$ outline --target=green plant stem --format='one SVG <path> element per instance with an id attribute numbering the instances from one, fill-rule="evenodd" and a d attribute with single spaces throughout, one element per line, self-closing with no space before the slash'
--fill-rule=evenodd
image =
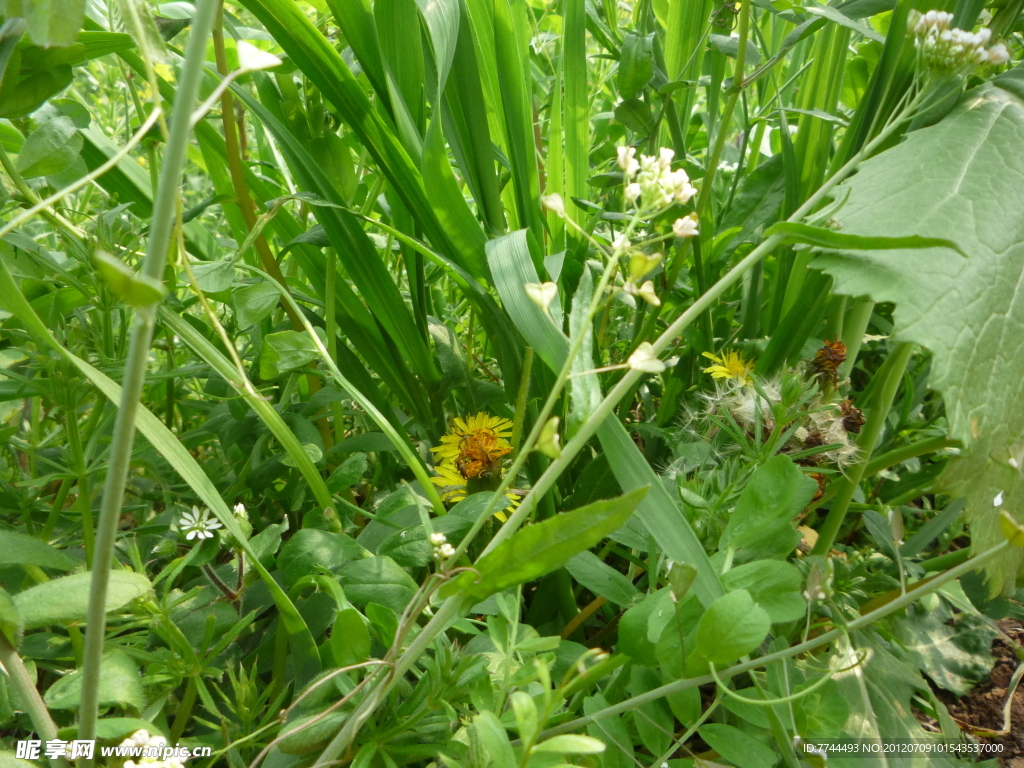
<path id="1" fill-rule="evenodd" d="M 917 588 L 912 588 L 892 601 L 850 622 L 843 627 L 832 630 L 812 639 L 768 655 L 740 663 L 717 672 L 718 677 L 723 681 L 745 672 L 764 667 L 772 663 L 804 654 L 831 643 L 854 631 L 870 625 L 902 609 L 946 584 L 976 569 L 1009 546 L 1009 542 L 1005 541 L 931 579 Z M 578 730 L 593 722 L 632 710 L 668 695 L 715 682 L 714 677 L 710 675 L 678 680 L 621 702 L 598 712 L 559 725 L 544 731 L 540 736 L 545 737 Z"/>
<path id="2" fill-rule="evenodd" d="M 58 728 L 50 716 L 47 708 L 21 658 L 12 646 L 4 633 L 0 629 L 0 662 L 7 671 L 7 680 L 17 694 L 39 737 L 44 741 L 56 739 L 58 735 Z M 65 768 L 68 764 L 65 758 L 59 758 L 50 762 L 54 765 Z"/>
<path id="3" fill-rule="evenodd" d="M 125 364 L 120 405 L 114 428 L 95 544 L 82 674 L 82 689 L 79 716 L 79 739 L 95 739 L 102 657 L 106 626 L 105 607 L 114 547 L 134 440 L 136 414 L 143 388 L 156 314 L 156 305 L 137 310 Z M 162 280 L 180 196 L 181 180 L 191 129 L 191 111 L 196 101 L 203 72 L 207 40 L 211 32 L 217 8 L 216 0 L 199 0 L 181 73 L 152 216 L 147 252 L 142 273 L 155 280 Z M 93 759 L 82 759 L 83 766 L 92 766 Z"/>
<path id="4" fill-rule="evenodd" d="M 847 350 L 847 359 L 840 365 L 839 372 L 840 380 L 848 378 L 856 362 L 875 304 L 870 300 L 864 300 L 855 304 L 847 310 L 843 325 L 842 340 Z"/>
<path id="5" fill-rule="evenodd" d="M 941 571 L 947 568 L 958 565 L 968 559 L 970 552 L 970 548 L 965 548 L 925 560 L 920 563 L 921 568 L 927 572 Z"/>
<path id="6" fill-rule="evenodd" d="M 511 445 L 514 453 L 518 452 L 522 436 L 522 432 L 527 412 L 527 406 L 534 356 L 534 351 L 532 347 L 527 346 L 524 351 L 524 356 L 519 387 L 517 393 L 515 413 L 515 419 L 513 423 L 513 431 L 511 439 Z"/>
<path id="7" fill-rule="evenodd" d="M 961 443 L 943 436 L 938 436 L 918 441 L 910 444 L 887 452 L 867 462 L 864 472 L 864 477 L 869 477 L 883 470 L 912 458 L 944 449 L 954 447 L 959 447 Z"/>
<path id="8" fill-rule="evenodd" d="M 842 525 L 856 489 L 863 478 L 874 447 L 883 430 L 887 417 L 913 350 L 913 344 L 904 341 L 893 351 L 878 375 L 883 376 L 879 390 L 858 444 L 862 452 L 861 458 L 848 472 L 832 504 L 813 550 L 812 554 L 825 554 L 831 549 Z"/>

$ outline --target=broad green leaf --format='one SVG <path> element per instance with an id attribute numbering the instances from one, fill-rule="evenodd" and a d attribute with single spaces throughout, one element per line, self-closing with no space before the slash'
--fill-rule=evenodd
<path id="1" fill-rule="evenodd" d="M 779 759 L 772 749 L 736 727 L 718 723 L 711 723 L 697 729 L 701 738 L 724 758 L 740 768 L 772 768 Z"/>
<path id="2" fill-rule="evenodd" d="M 65 116 L 59 116 L 44 123 L 27 137 L 17 159 L 17 168 L 25 178 L 56 175 L 69 168 L 78 157 L 84 142 L 83 138 L 72 120 Z"/>
<path id="3" fill-rule="evenodd" d="M 784 558 L 793 551 L 801 538 L 792 521 L 810 502 L 816 489 L 815 481 L 803 474 L 789 458 L 778 454 L 756 470 L 739 496 L 719 544 L 721 549 L 731 546 L 735 548 L 738 562 L 766 558 Z"/>
<path id="4" fill-rule="evenodd" d="M 130 306 L 137 307 L 151 306 L 161 301 L 167 292 L 162 283 L 142 273 L 136 272 L 115 256 L 103 250 L 96 250 L 93 255 L 98 271 L 110 290 L 119 298 Z"/>
<path id="5" fill-rule="evenodd" d="M 229 290 L 235 278 L 235 270 L 231 261 L 211 261 L 191 265 L 192 272 L 200 289 L 206 293 L 218 293 Z M 182 280 L 187 282 L 187 276 L 183 272 Z"/>
<path id="6" fill-rule="evenodd" d="M 232 298 L 235 310 L 237 323 L 240 328 L 248 328 L 260 322 L 271 314 L 280 301 L 280 295 L 275 286 L 265 282 L 244 286 L 233 291 Z"/>
<path id="7" fill-rule="evenodd" d="M 627 727 L 621 716 L 616 715 L 611 717 L 606 717 L 588 724 L 587 731 L 592 737 L 601 739 L 605 744 L 606 749 L 601 758 L 604 768 L 627 768 L 634 765 L 632 740 Z M 608 708 L 610 703 L 600 694 L 584 698 L 584 714 L 590 715 Z"/>
<path id="8" fill-rule="evenodd" d="M 104 653 L 101 662 L 99 693 L 99 705 L 104 706 L 112 706 L 141 711 L 145 703 L 141 677 L 135 664 L 125 652 L 120 650 L 111 650 Z M 81 699 L 82 677 L 81 670 L 56 681 L 47 691 L 44 697 L 46 704 L 52 709 L 74 709 L 78 707 Z"/>
<path id="9" fill-rule="evenodd" d="M 938 603 L 937 598 L 930 598 L 933 605 L 931 611 L 925 605 L 908 608 L 907 613 L 895 623 L 895 636 L 916 661 L 919 667 L 934 683 L 958 696 L 965 696 L 979 683 L 987 679 L 995 662 L 991 649 L 992 641 L 997 634 L 983 618 L 969 612 L 962 612 L 953 616 L 949 610 L 933 604 Z"/>
<path id="10" fill-rule="evenodd" d="M 711 34 L 708 40 L 710 47 L 723 54 L 732 58 L 737 58 L 739 50 L 739 38 L 726 35 L 715 34 Z M 760 53 L 753 40 L 748 39 L 747 42 L 745 59 L 748 66 L 755 66 L 759 64 L 761 59 Z"/>
<path id="11" fill-rule="evenodd" d="M 74 621 L 84 621 L 87 613 L 91 582 L 91 572 L 83 572 L 42 583 L 21 592 L 13 597 L 26 629 L 54 625 L 61 625 Z M 105 609 L 109 612 L 120 609 L 133 600 L 146 594 L 151 588 L 149 581 L 144 575 L 128 571 L 111 571 Z"/>
<path id="12" fill-rule="evenodd" d="M 474 572 L 465 573 L 445 587 L 446 594 L 453 594 L 460 591 L 475 603 L 515 585 L 534 580 L 560 567 L 576 554 L 592 547 L 624 523 L 647 493 L 647 488 L 636 490 L 614 499 L 595 503 L 523 528 L 473 565 Z"/>
<path id="13" fill-rule="evenodd" d="M 377 603 L 401 614 L 417 588 L 416 582 L 391 557 L 377 556 L 349 563 L 340 570 L 339 576 L 345 588 L 346 595 L 355 603 L 363 605 L 370 603 Z"/>
<path id="14" fill-rule="evenodd" d="M 355 453 L 344 460 L 331 474 L 327 481 L 327 487 L 333 493 L 338 493 L 346 490 L 352 486 L 363 476 L 367 468 L 367 458 L 365 453 Z"/>
<path id="15" fill-rule="evenodd" d="M 653 76 L 654 66 L 654 59 L 653 48 L 655 34 L 641 35 L 631 33 L 626 35 L 623 41 L 618 69 L 618 85 L 620 96 L 624 99 L 631 99 L 637 97 Z"/>
<path id="16" fill-rule="evenodd" d="M 84 20 L 86 4 L 84 0 L 19 0 L 5 0 L 3 14 L 8 17 L 24 16 L 28 23 L 28 33 L 35 44 L 45 48 L 67 46 L 72 45 L 78 36 Z"/>
<path id="17" fill-rule="evenodd" d="M 745 590 L 735 590 L 716 600 L 703 615 L 697 629 L 695 654 L 701 660 L 713 662 L 719 668 L 732 662 L 758 647 L 762 642 L 770 629 L 771 621 L 767 612 L 755 603 L 749 592 Z"/>
<path id="18" fill-rule="evenodd" d="M 365 609 L 365 613 L 370 623 L 370 627 L 377 638 L 385 647 L 389 648 L 393 645 L 398 626 L 398 616 L 394 610 L 374 602 L 367 602 Z"/>
<path id="19" fill-rule="evenodd" d="M 1024 126 L 1024 72 L 1017 68 L 967 93 L 959 106 L 938 124 L 909 134 L 899 145 L 862 164 L 857 174 L 835 192 L 847 199 L 836 215 L 845 233 L 870 237 L 905 237 L 920 235 L 955 240 L 971 257 L 966 259 L 947 248 L 853 252 L 818 256 L 812 264 L 833 276 L 836 292 L 894 303 L 894 339 L 918 343 L 933 353 L 928 384 L 943 395 L 950 436 L 969 448 L 949 465 L 941 481 L 946 489 L 966 497 L 973 545 L 980 552 L 1004 540 L 993 499 L 1002 491 L 1004 506 L 1019 520 L 1024 520 L 1024 476 L 1017 468 L 1024 462 L 1024 378 L 1024 356 L 1024 305 L 1017 299 L 1024 283 L 1024 219 L 1006 212 L 1024 208 L 1024 153 L 1006 150 L 1019 145 Z M 1010 548 L 986 565 L 992 593 L 1011 590 L 1024 558 L 1022 551 Z"/>
<path id="20" fill-rule="evenodd" d="M 803 579 L 799 570 L 791 564 L 780 560 L 759 560 L 729 569 L 723 576 L 722 581 L 727 590 L 744 589 L 749 592 L 757 604 L 767 612 L 773 623 L 783 623 L 804 618 L 806 614 L 806 603 L 801 593 Z"/>
<path id="21" fill-rule="evenodd" d="M 491 759 L 495 768 L 515 768 L 519 764 L 516 760 L 510 741 L 503 725 L 494 713 L 485 710 L 473 718 L 473 728 L 485 754 Z"/>
<path id="22" fill-rule="evenodd" d="M 653 667 L 657 666 L 656 647 L 663 626 L 659 614 L 672 610 L 673 606 L 669 589 L 665 588 L 649 594 L 639 603 L 626 610 L 619 623 L 617 650 L 633 659 L 637 663 L 644 666 Z"/>
<path id="23" fill-rule="evenodd" d="M 390 556 L 400 565 L 407 567 L 423 567 L 433 562 L 433 548 L 426 529 L 421 525 L 413 528 L 392 533 L 377 547 L 377 554 Z M 450 514 L 431 521 L 434 532 L 445 534 L 449 541 L 457 542 L 469 529 L 473 522 L 470 518 L 456 514 Z"/>
<path id="24" fill-rule="evenodd" d="M 260 377 L 267 380 L 276 378 L 287 371 L 304 366 L 318 357 L 319 353 L 313 341 L 305 332 L 293 331 L 283 331 L 266 335 L 260 359 Z"/>
<path id="25" fill-rule="evenodd" d="M 594 593 L 620 606 L 628 606 L 638 594 L 636 589 L 628 577 L 605 563 L 592 552 L 584 551 L 576 555 L 567 562 L 565 567 L 577 582 Z"/>
<path id="26" fill-rule="evenodd" d="M 598 739 L 587 736 L 571 734 L 564 734 L 552 737 L 536 745 L 533 750 L 535 752 L 561 754 L 597 754 L 605 751 L 605 744 Z"/>
<path id="27" fill-rule="evenodd" d="M 339 666 L 347 666 L 364 662 L 369 658 L 371 650 L 371 641 L 366 622 L 356 609 L 350 608 L 338 612 L 331 633 L 331 644 L 335 662 Z"/>
<path id="28" fill-rule="evenodd" d="M 305 575 L 315 573 L 320 569 L 336 572 L 351 561 L 360 559 L 366 555 L 365 551 L 355 540 L 348 536 L 316 529 L 300 529 L 282 546 L 279 558 L 279 563 L 284 583 L 289 588 Z"/>
<path id="29" fill-rule="evenodd" d="M 0 565 L 37 565 L 64 571 L 73 570 L 76 566 L 75 562 L 61 552 L 37 538 L 16 531 L 0 530 Z"/>
<path id="30" fill-rule="evenodd" d="M 669 748 L 672 742 L 674 721 L 672 712 L 664 699 L 660 698 L 640 705 L 633 715 L 634 724 L 640 737 L 641 743 L 657 755 L 662 754 Z M 643 666 L 634 666 L 630 672 L 629 692 L 631 696 L 640 696 L 660 687 L 662 681 L 659 672 L 654 668 Z"/>
<path id="31" fill-rule="evenodd" d="M 70 85 L 75 76 L 71 65 L 62 64 L 52 68 L 32 74 L 0 92 L 0 117 L 11 119 L 24 117 L 34 112 L 50 98 Z"/>

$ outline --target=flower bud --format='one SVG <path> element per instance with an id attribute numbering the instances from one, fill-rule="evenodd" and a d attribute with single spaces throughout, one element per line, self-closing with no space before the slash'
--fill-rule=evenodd
<path id="1" fill-rule="evenodd" d="M 541 201 L 544 207 L 558 216 L 564 218 L 566 214 L 565 204 L 563 198 L 558 193 L 542 196 Z"/>
<path id="2" fill-rule="evenodd" d="M 524 289 L 531 300 L 545 312 L 548 312 L 550 305 L 557 295 L 558 289 L 556 284 L 552 282 L 547 282 L 543 283 L 528 283 L 524 285 Z"/>
<path id="3" fill-rule="evenodd" d="M 695 236 L 699 234 L 698 221 L 697 213 L 692 213 L 684 217 L 680 218 L 675 221 L 673 225 L 673 234 L 678 238 L 686 238 Z"/>
<path id="4" fill-rule="evenodd" d="M 558 431 L 560 421 L 559 417 L 551 417 L 545 424 L 536 444 L 535 449 L 552 459 L 557 459 L 561 455 L 560 438 Z"/>
<path id="5" fill-rule="evenodd" d="M 661 305 L 661 301 L 655 291 L 653 281 L 649 280 L 642 284 L 638 291 L 638 295 L 644 299 L 648 303 L 656 307 Z"/>
<path id="6" fill-rule="evenodd" d="M 654 352 L 652 345 L 648 342 L 642 342 L 628 359 L 628 364 L 630 368 L 649 374 L 657 374 L 663 372 L 666 368 L 665 363 L 658 358 Z"/>
<path id="7" fill-rule="evenodd" d="M 630 276 L 634 281 L 639 280 L 653 270 L 660 262 L 662 258 L 662 253 L 648 254 L 638 252 L 631 255 L 629 261 L 629 272 Z"/>

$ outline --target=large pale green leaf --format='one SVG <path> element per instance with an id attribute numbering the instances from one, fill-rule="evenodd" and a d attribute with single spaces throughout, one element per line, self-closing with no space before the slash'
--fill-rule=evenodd
<path id="1" fill-rule="evenodd" d="M 966 94 L 958 107 L 939 124 L 910 134 L 903 143 L 863 164 L 858 174 L 837 191 L 849 197 L 837 214 L 845 234 L 897 237 L 924 235 L 955 240 L 970 257 L 966 259 L 949 248 L 849 252 L 819 256 L 813 263 L 835 277 L 835 291 L 895 303 L 895 338 L 924 345 L 935 355 L 929 384 L 944 396 L 950 434 L 970 449 L 944 473 L 945 487 L 967 498 L 968 519 L 972 522 L 973 544 L 980 552 L 1003 540 L 993 499 L 1002 491 L 1005 508 L 1024 521 L 1024 414 L 1024 304 L 1019 298 L 1024 282 L 1024 122 L 1024 73 L 1018 69 Z M 992 593 L 1011 589 L 1024 557 L 1024 551 L 1013 548 L 987 563 Z"/>

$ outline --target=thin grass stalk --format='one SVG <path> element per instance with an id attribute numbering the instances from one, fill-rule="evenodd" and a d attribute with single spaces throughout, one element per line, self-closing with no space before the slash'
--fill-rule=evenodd
<path id="1" fill-rule="evenodd" d="M 122 395 L 114 430 L 96 537 L 86 631 L 78 737 L 82 739 L 95 739 L 102 657 L 106 628 L 106 600 L 117 530 L 128 474 L 135 432 L 135 417 L 143 389 L 157 310 L 156 305 L 140 308 L 136 313 L 122 383 Z M 167 260 L 180 194 L 181 179 L 191 130 L 192 108 L 197 99 L 204 68 L 206 45 L 212 29 L 217 9 L 217 0 L 201 0 L 197 5 L 170 124 L 169 136 L 163 158 L 159 185 L 154 203 L 148 247 L 141 273 L 161 281 Z M 80 762 L 86 767 L 93 765 L 93 759 L 84 759 Z"/>

